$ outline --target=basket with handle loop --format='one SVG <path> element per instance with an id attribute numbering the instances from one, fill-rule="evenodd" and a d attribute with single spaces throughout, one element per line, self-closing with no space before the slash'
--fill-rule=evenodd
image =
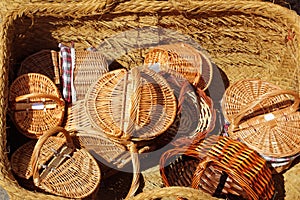
<path id="1" fill-rule="evenodd" d="M 249 148 L 244 144 L 226 137 L 212 135 L 208 137 L 200 139 L 188 147 L 184 146 L 185 142 L 178 142 L 173 149 L 169 150 L 162 155 L 160 162 L 160 170 L 163 181 L 166 186 L 185 186 L 200 189 L 212 195 L 220 197 L 235 195 L 247 199 L 270 199 L 274 192 L 274 184 L 272 179 L 271 172 L 265 160 L 259 156 L 257 152 Z"/>
<path id="2" fill-rule="evenodd" d="M 208 58 L 204 53 L 185 43 L 172 43 L 174 44 L 162 45 L 151 48 L 149 52 L 146 54 L 144 62 L 145 65 L 149 65 L 158 64 L 160 69 L 171 73 L 174 72 L 177 72 L 172 74 L 176 75 L 178 73 L 182 75 L 193 85 L 199 87 L 203 90 L 206 90 L 209 86 L 213 75 L 213 71 L 211 62 Z"/>
<path id="3" fill-rule="evenodd" d="M 28 179 L 33 176 L 34 185 L 47 192 L 61 196 L 72 198 L 81 198 L 89 196 L 91 194 L 97 189 L 100 182 L 101 172 L 96 160 L 85 149 L 76 147 L 68 131 L 61 127 L 55 127 L 48 131 L 36 141 L 32 140 L 20 147 L 12 156 L 12 169 L 19 177 Z M 60 136 L 53 136 L 58 133 L 64 133 Z"/>
<path id="4" fill-rule="evenodd" d="M 22 75 L 15 80 L 12 84 L 10 88 L 9 99 L 9 107 L 11 114 L 13 120 L 21 133 L 30 138 L 36 139 L 44 133 L 53 127 L 59 126 L 63 121 L 65 106 L 64 100 L 61 98 L 60 93 L 52 80 L 46 76 L 41 74 L 35 73 L 30 73 Z"/>
<path id="5" fill-rule="evenodd" d="M 228 128 L 228 133 L 231 138 L 238 139 L 246 144 L 251 148 L 254 149 L 262 155 L 265 156 L 274 158 L 274 160 L 286 157 L 295 157 L 300 151 L 300 118 L 299 105 L 300 99 L 297 92 L 289 90 L 284 90 L 270 83 L 260 80 L 249 79 L 245 80 L 241 80 L 230 86 L 225 92 L 222 102 L 223 114 L 230 124 Z M 277 169 L 277 172 L 280 172 L 286 168 L 282 167 Z M 239 95 L 243 93 L 242 97 Z M 294 159 L 291 159 L 289 163 Z"/>

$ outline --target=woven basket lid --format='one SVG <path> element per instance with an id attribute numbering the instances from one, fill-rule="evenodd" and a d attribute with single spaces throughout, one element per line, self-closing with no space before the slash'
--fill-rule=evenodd
<path id="1" fill-rule="evenodd" d="M 144 67 L 138 67 L 128 71 L 121 69 L 112 71 L 102 76 L 91 88 L 87 94 L 86 99 L 86 106 L 88 115 L 94 127 L 98 127 L 106 134 L 112 137 L 124 140 L 130 140 L 134 141 L 147 140 L 154 138 L 164 132 L 173 122 L 176 114 L 177 106 L 176 99 L 172 90 L 163 77 L 151 70 Z"/>
<path id="2" fill-rule="evenodd" d="M 58 54 L 56 51 L 52 50 L 42 50 L 40 51 L 35 53 L 29 56 L 24 60 L 22 62 L 19 70 L 17 75 L 20 76 L 24 74 L 31 73 L 39 73 L 44 75 L 50 78 L 55 84 L 59 84 L 60 83 L 59 74 L 59 67 Z"/>
<path id="3" fill-rule="evenodd" d="M 255 79 L 248 79 L 238 81 L 230 86 L 225 92 L 222 101 L 222 107 L 225 118 L 230 123 L 229 130 L 230 137 L 240 140 L 263 155 L 277 158 L 291 156 L 300 152 L 300 112 L 297 111 L 299 107 L 299 97 L 297 93 L 289 90 L 283 90 L 279 87 L 266 81 Z"/>
<path id="4" fill-rule="evenodd" d="M 74 148 L 73 141 L 68 133 L 63 128 L 57 127 L 52 129 L 39 138 L 37 142 L 32 140 L 22 146 L 14 152 L 11 159 L 12 165 L 12 169 L 19 177 L 28 179 L 33 175 L 34 184 L 47 192 L 61 196 L 73 198 L 83 198 L 93 193 L 99 185 L 101 176 L 100 169 L 95 159 L 84 148 Z M 62 136 L 51 136 L 58 132 L 63 132 Z"/>
<path id="5" fill-rule="evenodd" d="M 58 89 L 52 80 L 46 76 L 38 73 L 29 73 L 20 76 L 13 82 L 10 88 L 9 95 L 10 110 L 12 111 L 13 120 L 17 126 L 20 131 L 26 136 L 32 138 L 36 138 L 43 134 L 44 132 L 49 130 L 50 128 L 58 126 L 62 123 L 64 114 L 64 102 L 60 95 L 60 93 Z"/>
<path id="6" fill-rule="evenodd" d="M 207 55 L 201 51 L 198 50 L 188 44 L 184 43 L 172 43 L 174 44 L 162 45 L 158 46 L 151 49 L 149 51 L 146 55 L 144 61 L 144 65 L 150 65 L 158 63 L 161 69 L 170 72 L 177 72 L 182 75 L 192 84 L 204 90 L 208 88 L 212 79 L 213 70 L 211 62 Z"/>

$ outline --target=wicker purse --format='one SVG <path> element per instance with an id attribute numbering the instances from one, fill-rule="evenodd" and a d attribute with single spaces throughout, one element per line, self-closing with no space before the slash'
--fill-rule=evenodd
<path id="1" fill-rule="evenodd" d="M 15 80 L 12 84 L 10 88 L 9 95 L 9 106 L 13 120 L 16 125 L 22 134 L 30 138 L 37 138 L 50 129 L 54 127 L 58 126 L 62 123 L 65 109 L 65 105 L 63 100 L 60 95 L 60 93 L 53 81 L 51 79 L 44 75 L 36 73 L 31 73 L 22 75 Z"/>
<path id="2" fill-rule="evenodd" d="M 97 189 L 100 182 L 101 174 L 100 169 L 95 159 L 84 149 L 79 149 L 75 147 L 73 141 L 68 132 L 64 128 L 56 127 L 47 132 L 42 136 L 41 136 L 37 142 L 33 140 L 25 144 L 15 151 L 11 158 L 12 164 L 12 169 L 19 177 L 28 179 L 33 175 L 33 181 L 36 186 L 47 192 L 61 196 L 72 198 L 81 198 L 89 196 L 91 194 Z M 64 134 L 60 136 L 52 136 L 60 131 Z"/>
<path id="3" fill-rule="evenodd" d="M 280 172 L 288 167 L 291 162 L 300 151 L 300 112 L 298 112 L 299 106 L 299 96 L 296 92 L 288 90 L 283 90 L 279 87 L 266 81 L 255 79 L 248 79 L 238 81 L 230 86 L 225 92 L 222 102 L 222 107 L 225 118 L 230 124 L 228 128 L 228 133 L 231 138 L 238 139 L 246 144 L 251 148 L 254 149 L 262 155 L 268 157 L 267 159 L 275 164 L 280 161 L 290 161 L 285 163 L 286 165 L 281 164 L 280 168 L 275 167 L 276 171 Z"/>
<path id="4" fill-rule="evenodd" d="M 176 72 L 184 76 L 189 82 L 195 86 L 199 87 L 203 90 L 207 89 L 210 84 L 211 80 L 212 80 L 213 70 L 211 62 L 208 58 L 203 52 L 196 49 L 188 44 L 184 43 L 173 43 L 175 44 L 161 45 L 153 48 L 146 54 L 144 62 L 145 65 L 152 65 L 158 63 L 161 70 L 169 72 Z"/>
<path id="5" fill-rule="evenodd" d="M 249 148 L 244 144 L 226 137 L 212 135 L 209 137 L 198 141 L 188 147 L 184 146 L 184 143 L 172 149 L 164 153 L 161 158 L 160 163 L 161 176 L 166 186 L 189 186 L 201 189 L 214 196 L 221 197 L 235 195 L 247 199 L 270 199 L 274 192 L 274 184 L 272 179 L 271 172 L 267 165 L 265 160 L 258 155 L 257 152 Z M 179 155 L 180 157 L 175 160 Z"/>

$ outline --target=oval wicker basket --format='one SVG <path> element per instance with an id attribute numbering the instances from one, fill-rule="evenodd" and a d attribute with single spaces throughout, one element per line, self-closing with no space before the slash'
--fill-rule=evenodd
<path id="1" fill-rule="evenodd" d="M 47 192 L 61 196 L 72 198 L 81 198 L 86 197 L 93 193 L 99 186 L 101 174 L 100 169 L 96 161 L 88 152 L 88 151 L 82 148 L 78 149 L 74 145 L 73 141 L 68 132 L 64 128 L 56 127 L 47 132 L 36 141 L 32 140 L 20 147 L 12 156 L 12 169 L 19 177 L 28 179 L 33 175 L 33 181 L 36 186 Z M 58 132 L 62 132 L 64 137 L 52 136 Z"/>
<path id="2" fill-rule="evenodd" d="M 0 1 L 1 28 L 0 33 L 1 46 L 0 61 L 1 65 L 0 74 L 0 98 L 1 102 L 0 111 L 1 126 L 0 131 L 1 142 L 0 147 L 0 185 L 5 188 L 12 199 L 63 199 L 57 196 L 36 192 L 22 188 L 15 180 L 10 170 L 10 162 L 7 152 L 8 145 L 13 142 L 10 138 L 10 129 L 5 128 L 12 124 L 6 124 L 7 104 L 7 87 L 13 81 L 12 77 L 18 70 L 23 59 L 43 49 L 56 49 L 59 42 L 68 43 L 74 40 L 77 50 L 83 50 L 89 46 L 97 46 L 101 43 L 101 50 L 105 56 L 110 55 L 114 58 L 119 58 L 115 52 L 120 49 L 120 42 L 127 41 L 136 36 L 140 36 L 138 31 L 115 40 L 114 36 L 127 30 L 133 30 L 137 28 L 152 27 L 153 32 L 149 33 L 150 38 L 139 38 L 140 48 L 147 41 L 149 45 L 154 41 L 164 44 L 169 43 L 175 38 L 190 44 L 184 37 L 177 37 L 179 32 L 189 37 L 189 41 L 193 40 L 209 53 L 213 62 L 226 73 L 231 83 L 242 78 L 261 78 L 277 84 L 282 88 L 299 91 L 299 65 L 300 60 L 299 53 L 299 39 L 300 35 L 299 18 L 295 12 L 268 2 L 234 0 L 217 1 L 213 0 L 191 1 L 146 1 L 142 0 L 110 1 L 104 0 L 84 1 L 55 0 L 50 2 L 41 0 L 29 1 L 14 0 L 14 3 L 7 1 Z M 125 55 L 121 58 L 125 68 L 131 64 L 142 66 L 146 51 L 139 49 L 133 52 L 122 51 Z M 167 35 L 162 35 L 156 27 L 170 30 Z M 290 190 L 286 190 L 286 197 L 291 197 Z M 134 62 L 140 58 L 140 62 Z M 151 182 L 157 182 L 154 178 Z M 155 187 L 162 187 L 160 184 Z M 295 176 L 295 181 L 299 178 Z"/>
<path id="3" fill-rule="evenodd" d="M 64 115 L 65 105 L 63 100 L 60 95 L 60 93 L 53 81 L 51 79 L 44 75 L 36 73 L 29 73 L 20 76 L 13 82 L 10 88 L 9 97 L 10 109 L 12 113 L 12 118 L 16 125 L 22 133 L 26 136 L 30 138 L 37 138 L 50 129 L 54 127 L 58 126 L 62 123 Z"/>
<path id="4" fill-rule="evenodd" d="M 224 137 L 212 135 L 207 138 L 201 140 L 188 147 L 184 146 L 185 143 L 177 144 L 179 146 L 164 153 L 161 158 L 160 162 L 160 166 L 162 178 L 166 186 L 189 186 L 203 190 L 212 195 L 221 197 L 235 195 L 247 199 L 271 199 L 274 192 L 274 184 L 272 179 L 271 172 L 267 165 L 266 161 L 259 156 L 256 151 L 249 148 L 243 143 Z M 182 156 L 175 160 L 174 157 Z"/>
<path id="5" fill-rule="evenodd" d="M 197 87 L 199 87 L 203 90 L 206 90 L 209 86 L 212 79 L 213 74 L 213 70 L 211 62 L 208 58 L 204 53 L 185 43 L 175 43 L 173 44 L 163 45 L 152 48 L 148 52 L 145 57 L 144 64 L 147 65 L 159 64 L 160 69 L 171 73 L 176 72 L 182 75 L 192 84 Z"/>
<path id="6" fill-rule="evenodd" d="M 238 81 L 228 87 L 222 100 L 222 107 L 225 118 L 230 124 L 228 129 L 229 136 L 235 139 L 238 139 L 246 144 L 251 148 L 254 149 L 262 155 L 273 158 L 275 160 L 281 158 L 294 156 L 300 153 L 300 112 L 298 111 L 299 107 L 300 98 L 297 92 L 288 90 L 284 90 L 277 86 L 268 82 L 257 79 L 247 79 Z M 282 167 L 277 169 L 278 172 L 286 169 Z M 289 165 L 294 159 L 290 159 L 288 163 Z"/>
<path id="7" fill-rule="evenodd" d="M 163 133 L 174 121 L 177 109 L 177 102 L 172 90 L 164 79 L 157 73 L 146 68 L 134 68 L 129 71 L 122 69 L 112 71 L 100 77 L 87 93 L 86 98 L 86 105 L 88 116 L 93 126 L 101 129 L 104 133 L 113 138 L 118 140 L 139 141 L 152 139 Z"/>

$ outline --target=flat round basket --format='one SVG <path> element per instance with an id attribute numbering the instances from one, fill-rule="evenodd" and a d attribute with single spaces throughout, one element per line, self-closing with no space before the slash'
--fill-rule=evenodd
<path id="1" fill-rule="evenodd" d="M 95 159 L 83 148 L 79 149 L 73 145 L 73 141 L 69 134 L 64 128 L 56 127 L 47 132 L 36 141 L 30 141 L 19 148 L 12 156 L 12 169 L 19 177 L 28 179 L 32 176 L 35 185 L 45 191 L 57 195 L 72 198 L 81 198 L 86 197 L 93 193 L 97 189 L 100 182 L 101 174 L 100 169 Z M 64 133 L 61 137 L 51 135 L 53 135 L 60 132 Z"/>
<path id="2" fill-rule="evenodd" d="M 150 140 L 164 132 L 174 121 L 177 109 L 176 99 L 171 88 L 169 86 L 167 82 L 160 75 L 149 69 L 145 68 L 133 68 L 130 72 L 123 69 L 115 70 L 104 75 L 96 82 L 86 96 L 86 106 L 88 115 L 94 127 L 99 127 L 103 132 L 112 137 L 122 139 L 135 141 L 146 140 Z"/>
<path id="3" fill-rule="evenodd" d="M 44 75 L 36 73 L 30 73 L 19 76 L 13 83 L 10 88 L 9 95 L 9 99 L 10 109 L 13 120 L 20 131 L 26 136 L 32 138 L 37 138 L 41 135 L 46 131 L 53 127 L 59 126 L 63 121 L 65 105 L 63 100 L 60 95 L 60 93 L 53 81 L 51 79 Z"/>
<path id="4" fill-rule="evenodd" d="M 277 86 L 266 81 L 255 79 L 248 79 L 238 81 L 230 86 L 225 92 L 222 102 L 222 107 L 225 118 L 230 124 L 228 130 L 230 137 L 240 140 L 263 155 L 278 158 L 292 156 L 300 152 L 300 112 L 298 112 L 299 104 L 300 99 L 298 93 L 290 90 L 283 90 Z"/>
<path id="5" fill-rule="evenodd" d="M 198 188 L 212 195 L 222 197 L 233 195 L 248 199 L 262 199 L 260 198 L 270 199 L 274 192 L 274 185 L 270 171 L 265 160 L 261 158 L 257 152 L 249 148 L 244 144 L 226 137 L 212 135 L 207 138 L 198 141 L 186 148 L 183 143 L 173 149 L 169 150 L 162 155 L 160 162 L 160 168 L 163 181 L 166 186 L 189 186 L 194 188 Z"/>
<path id="6" fill-rule="evenodd" d="M 152 48 L 148 52 L 145 57 L 144 64 L 147 65 L 158 64 L 161 69 L 170 72 L 176 72 L 183 75 L 190 83 L 194 85 L 199 87 L 204 90 L 208 88 L 212 79 L 213 71 L 211 62 L 205 54 L 186 43 L 175 43 L 173 44 L 163 45 Z"/>

